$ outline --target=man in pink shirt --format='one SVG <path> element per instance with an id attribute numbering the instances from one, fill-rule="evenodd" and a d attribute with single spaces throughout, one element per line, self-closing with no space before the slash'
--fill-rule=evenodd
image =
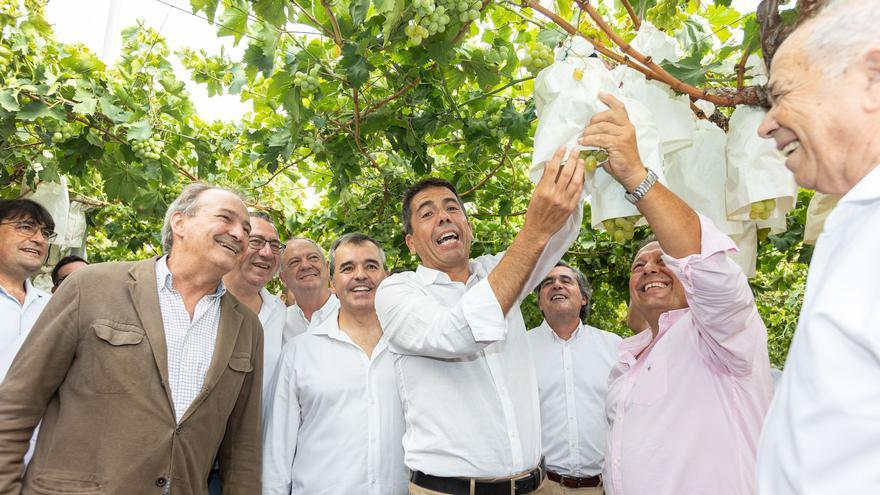
<path id="1" fill-rule="evenodd" d="M 649 223 L 657 239 L 639 250 L 633 263 L 629 286 L 632 306 L 644 319 L 649 329 L 621 342 L 617 365 L 612 369 L 606 410 L 610 424 L 604 471 L 605 490 L 608 495 L 739 495 L 755 493 L 755 462 L 757 441 L 772 394 L 766 332 L 743 271 L 724 254 L 736 247 L 732 241 L 660 183 L 644 167 L 637 152 L 635 132 L 621 103 L 609 95 L 599 96 L 611 109 L 595 115 L 579 143 L 608 149 L 610 159 L 603 168 L 629 191 L 627 196 Z"/>

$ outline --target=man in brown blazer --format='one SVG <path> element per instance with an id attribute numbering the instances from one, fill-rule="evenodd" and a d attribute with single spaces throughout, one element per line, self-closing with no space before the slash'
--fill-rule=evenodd
<path id="1" fill-rule="evenodd" d="M 170 205 L 163 228 L 163 247 L 168 256 L 132 263 L 107 263 L 89 266 L 76 271 L 54 296 L 31 331 L 0 389 L 0 494 L 206 494 L 208 472 L 218 456 L 225 494 L 259 494 L 260 490 L 261 432 L 262 331 L 257 316 L 225 291 L 221 278 L 232 269 L 247 245 L 250 226 L 246 207 L 234 193 L 202 184 L 192 184 Z M 33 459 L 25 472 L 22 461 L 32 431 L 43 419 Z"/>

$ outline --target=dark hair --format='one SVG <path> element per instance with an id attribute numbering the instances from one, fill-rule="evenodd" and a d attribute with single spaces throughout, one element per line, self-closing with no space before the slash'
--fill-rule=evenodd
<path id="1" fill-rule="evenodd" d="M 425 189 L 433 187 L 440 187 L 449 189 L 455 196 L 463 212 L 467 215 L 462 200 L 453 184 L 443 179 L 437 178 L 426 178 L 411 185 L 407 190 L 404 196 L 402 204 L 402 220 L 405 234 L 412 234 L 412 225 L 411 221 L 412 209 L 411 202 L 415 195 Z"/>
<path id="2" fill-rule="evenodd" d="M 578 269 L 565 262 L 560 260 L 553 268 L 561 266 L 569 268 L 573 273 L 578 284 L 581 294 L 587 301 L 585 305 L 581 306 L 579 314 L 581 321 L 586 321 L 589 314 L 592 298 L 592 290 L 586 275 Z M 539 298 L 543 280 L 534 290 L 535 296 Z"/>
<path id="3" fill-rule="evenodd" d="M 80 262 L 87 263 L 86 260 L 78 256 L 73 255 L 69 255 L 62 258 L 57 262 L 51 273 L 51 278 L 54 286 L 56 287 L 63 281 L 59 279 L 59 272 L 62 267 L 68 264 L 76 262 Z"/>
<path id="4" fill-rule="evenodd" d="M 257 210 L 248 211 L 249 217 L 254 218 L 258 218 L 263 220 L 269 223 L 274 225 L 274 221 L 269 214 L 263 211 Z"/>
<path id="5" fill-rule="evenodd" d="M 345 234 L 334 241 L 331 246 L 329 254 L 329 266 L 331 277 L 334 273 L 335 269 L 335 254 L 337 249 L 341 246 L 349 244 L 360 245 L 371 243 L 377 248 L 383 269 L 387 271 L 386 260 L 386 255 L 381 245 L 373 238 L 365 234 L 358 232 L 354 232 Z"/>
<path id="6" fill-rule="evenodd" d="M 47 228 L 51 229 L 55 229 L 55 223 L 49 212 L 41 204 L 29 199 L 0 199 L 0 221 L 5 221 L 11 219 L 31 219 Z"/>

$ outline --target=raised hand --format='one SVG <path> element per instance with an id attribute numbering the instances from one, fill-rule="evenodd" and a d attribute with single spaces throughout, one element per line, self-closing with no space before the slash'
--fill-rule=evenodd
<path id="1" fill-rule="evenodd" d="M 608 106 L 609 110 L 596 113 L 585 128 L 579 139 L 580 144 L 586 146 L 596 146 L 606 150 L 609 158 L 603 165 L 606 171 L 628 191 L 632 191 L 645 177 L 647 172 L 639 156 L 635 129 L 630 121 L 624 104 L 612 95 L 604 92 L 599 92 L 599 99 Z"/>
<path id="2" fill-rule="evenodd" d="M 566 150 L 565 145 L 556 150 L 551 160 L 545 163 L 545 170 L 532 195 L 526 214 L 524 229 L 530 229 L 549 237 L 557 231 L 578 205 L 584 182 L 584 163 L 575 152 L 570 153 L 568 159 L 563 161 Z"/>

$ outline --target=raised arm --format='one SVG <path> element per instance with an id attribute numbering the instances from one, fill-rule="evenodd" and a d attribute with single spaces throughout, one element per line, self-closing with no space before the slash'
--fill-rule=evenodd
<path id="1" fill-rule="evenodd" d="M 648 175 L 648 171 L 639 157 L 635 129 L 629 119 L 624 104 L 609 94 L 600 92 L 599 97 L 608 106 L 610 110 L 596 113 L 580 138 L 580 144 L 587 146 L 596 146 L 606 149 L 609 155 L 609 159 L 604 166 L 605 170 L 629 192 L 634 191 Z M 635 205 L 651 227 L 663 251 L 673 257 L 680 258 L 700 252 L 700 223 L 695 211 L 670 190 L 658 182 Z"/>

